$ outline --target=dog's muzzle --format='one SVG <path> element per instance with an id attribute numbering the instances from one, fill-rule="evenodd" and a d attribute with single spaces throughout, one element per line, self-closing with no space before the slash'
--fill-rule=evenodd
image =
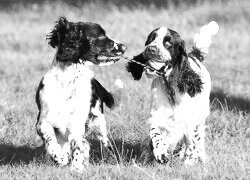
<path id="1" fill-rule="evenodd" d="M 102 61 L 102 63 L 105 62 L 115 62 L 119 60 L 122 54 L 123 55 L 127 49 L 127 46 L 121 43 L 114 42 L 116 43 L 114 43 L 114 47 L 111 51 L 104 54 L 101 54 L 97 56 L 97 60 Z"/>
<path id="2" fill-rule="evenodd" d="M 143 54 L 145 58 L 146 57 L 148 59 L 154 58 L 155 59 L 159 58 L 159 51 L 157 47 L 155 46 L 150 46 L 146 47 L 146 48 Z"/>
<path id="3" fill-rule="evenodd" d="M 114 49 L 110 52 L 114 53 L 114 54 L 119 56 L 120 55 L 124 54 L 127 49 L 127 46 L 121 43 L 115 43 L 114 45 Z"/>
<path id="4" fill-rule="evenodd" d="M 171 59 L 167 58 L 163 56 L 162 55 L 159 48 L 157 46 L 153 45 L 148 45 L 150 46 L 147 46 L 143 53 L 144 58 L 148 60 L 147 63 L 147 65 L 151 67 L 150 69 L 146 69 L 146 73 L 148 76 L 149 77 L 155 76 L 159 76 L 159 72 L 162 74 L 168 74 L 169 70 L 171 70 L 172 66 L 171 63 Z"/>
<path id="5" fill-rule="evenodd" d="M 121 44 L 116 45 L 118 46 L 118 51 L 121 52 L 122 52 L 122 54 L 127 50 L 127 46 L 123 44 L 119 43 Z"/>

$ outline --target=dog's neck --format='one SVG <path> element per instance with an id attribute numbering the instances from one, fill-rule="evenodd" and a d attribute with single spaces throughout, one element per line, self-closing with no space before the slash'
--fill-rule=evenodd
<path id="1" fill-rule="evenodd" d="M 59 67 L 60 69 L 64 70 L 71 67 L 78 67 L 85 66 L 86 62 L 87 61 L 80 60 L 77 62 L 69 62 L 69 61 L 67 62 L 61 61 L 57 59 L 55 59 L 52 61 L 51 68 L 55 67 Z"/>
<path id="2" fill-rule="evenodd" d="M 77 67 L 88 66 L 92 63 L 87 63 L 87 61 L 85 60 L 79 59 L 79 60 L 74 62 L 70 61 L 64 61 L 66 60 L 62 61 L 60 57 L 59 55 L 58 57 L 58 48 L 57 50 L 51 65 L 51 68 L 56 67 L 58 67 L 63 70 L 68 68 L 69 67 Z"/>
<path id="3" fill-rule="evenodd" d="M 175 76 L 174 76 L 170 73 L 165 76 L 162 76 L 161 78 L 161 82 L 164 84 L 166 92 L 167 92 L 169 101 L 172 106 L 174 106 L 175 102 L 175 93 L 176 93 L 174 88 L 174 84 L 177 82 L 175 82 L 176 80 Z"/>
<path id="4" fill-rule="evenodd" d="M 77 77 L 82 76 L 88 79 L 88 78 L 90 79 L 92 78 L 94 74 L 92 70 L 90 68 L 91 65 L 94 65 L 90 62 L 85 60 L 79 59 L 79 61 L 75 62 L 68 63 L 66 62 L 60 61 L 60 59 L 58 59 L 57 53 L 56 53 L 51 65 L 51 69 L 55 69 L 56 71 L 57 72 L 63 72 L 64 75 L 71 77 Z M 60 74 L 62 73 L 58 73 Z"/>
<path id="5" fill-rule="evenodd" d="M 157 79 L 157 81 L 161 82 L 162 86 L 161 86 L 163 91 L 165 91 L 170 104 L 173 106 L 176 104 L 176 93 L 179 92 L 179 89 L 176 88 L 178 83 L 178 78 L 180 70 L 177 66 L 175 67 L 174 67 L 170 70 L 166 71 L 164 75 L 153 78 L 154 80 Z"/>

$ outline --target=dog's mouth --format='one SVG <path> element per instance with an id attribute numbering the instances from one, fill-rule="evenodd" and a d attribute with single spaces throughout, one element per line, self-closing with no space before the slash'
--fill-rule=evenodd
<path id="1" fill-rule="evenodd" d="M 120 60 L 121 56 L 124 53 L 118 52 L 117 53 L 111 54 L 100 54 L 96 56 L 96 60 L 99 61 L 96 63 L 102 66 L 110 65 L 115 63 Z"/>
<path id="2" fill-rule="evenodd" d="M 151 68 L 147 68 L 145 72 L 146 72 L 146 75 L 150 78 L 155 77 L 159 77 L 160 75 L 160 73 L 162 73 L 166 76 L 168 76 L 168 73 L 169 75 L 172 69 L 172 66 L 170 62 L 171 61 L 163 61 L 154 59 L 150 59 L 149 61 L 148 59 L 147 65 Z"/>
<path id="3" fill-rule="evenodd" d="M 155 70 L 159 70 L 164 66 L 165 66 L 166 63 L 164 62 L 157 61 L 153 59 L 150 60 L 146 63 Z"/>
<path id="4" fill-rule="evenodd" d="M 120 58 L 120 56 L 111 57 L 100 55 L 98 57 L 97 55 L 97 60 L 101 61 L 101 63 L 108 62 L 114 62 L 114 63 L 118 61 Z"/>
<path id="5" fill-rule="evenodd" d="M 145 72 L 148 78 L 152 78 L 160 76 L 159 75 L 159 70 L 165 66 L 165 63 L 161 62 L 157 62 L 153 60 L 148 60 L 147 65 L 148 66 L 151 68 L 147 68 L 146 67 Z"/>
<path id="6" fill-rule="evenodd" d="M 99 61 L 98 64 L 103 64 L 103 65 L 115 63 L 119 60 L 120 60 L 121 57 L 125 52 L 127 48 L 126 46 L 120 43 L 114 43 L 114 47 L 110 50 L 105 51 L 107 50 L 101 52 L 96 56 L 96 60 Z"/>
<path id="7" fill-rule="evenodd" d="M 113 55 L 108 55 L 102 54 L 98 55 L 96 59 L 100 61 L 110 62 L 114 62 L 118 61 L 121 57 L 121 55 L 124 53 L 118 52 L 120 53 L 116 53 Z"/>
<path id="8" fill-rule="evenodd" d="M 154 54 L 148 53 L 147 49 L 143 52 L 143 56 L 146 60 L 147 58 L 147 65 L 151 67 L 153 70 L 150 71 L 158 70 L 162 69 L 165 66 L 169 64 L 171 64 L 167 62 L 171 62 L 171 58 L 170 57 L 162 56 L 162 54 L 160 53 Z"/>

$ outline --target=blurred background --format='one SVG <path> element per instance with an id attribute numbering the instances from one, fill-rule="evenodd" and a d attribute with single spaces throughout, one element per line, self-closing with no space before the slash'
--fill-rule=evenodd
<path id="1" fill-rule="evenodd" d="M 250 162 L 249 158 L 250 116 L 250 32 L 250 1 L 244 0 L 111 0 L 0 0 L 0 160 L 3 156 L 5 164 L 10 161 L 14 153 L 16 154 L 12 162 L 24 160 L 26 162 L 35 157 L 26 154 L 36 142 L 37 138 L 35 127 L 37 112 L 35 101 L 35 92 L 40 79 L 48 70 L 56 51 L 47 45 L 46 36 L 54 26 L 55 22 L 60 16 L 64 16 L 70 21 L 89 21 L 99 23 L 106 31 L 109 36 L 126 44 L 128 49 L 125 55 L 131 57 L 140 53 L 143 49 L 148 34 L 154 29 L 161 26 L 166 26 L 178 32 L 186 42 L 187 50 L 191 48 L 194 34 L 199 31 L 200 27 L 212 20 L 216 21 L 220 26 L 220 31 L 214 38 L 209 54 L 204 63 L 211 74 L 212 81 L 211 106 L 211 114 L 207 120 L 208 129 L 207 134 L 207 151 L 213 162 L 208 168 L 215 174 L 224 172 L 242 174 L 249 172 Z M 130 75 L 125 71 L 126 61 L 122 59 L 112 66 L 102 67 L 94 66 L 95 76 L 104 86 L 111 91 L 115 89 L 114 83 L 117 78 L 121 79 L 125 86 L 121 106 L 113 111 L 106 109 L 107 118 L 110 135 L 114 138 L 130 144 L 135 148 L 139 146 L 141 141 L 148 135 L 148 126 L 146 121 L 149 116 L 150 96 L 150 88 L 151 80 L 144 77 L 138 82 L 133 81 Z M 231 171 L 229 164 L 233 163 L 237 164 L 239 159 L 244 166 L 235 166 Z M 217 167 L 225 168 L 225 171 L 216 170 Z M 24 150 L 18 147 L 26 147 Z M 235 158 L 231 159 L 232 153 Z"/>

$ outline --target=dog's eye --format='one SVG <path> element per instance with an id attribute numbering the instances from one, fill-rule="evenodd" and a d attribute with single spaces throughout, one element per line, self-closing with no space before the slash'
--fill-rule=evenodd
<path id="1" fill-rule="evenodd" d="M 169 36 L 165 36 L 163 40 L 163 42 L 169 42 L 170 44 L 171 40 L 171 37 Z"/>
<path id="2" fill-rule="evenodd" d="M 172 47 L 171 37 L 169 36 L 165 36 L 163 40 L 163 43 L 164 47 L 168 49 Z"/>
<path id="3" fill-rule="evenodd" d="M 168 49 L 172 47 L 172 44 L 171 43 L 166 41 L 167 42 L 163 42 L 164 47 Z"/>

